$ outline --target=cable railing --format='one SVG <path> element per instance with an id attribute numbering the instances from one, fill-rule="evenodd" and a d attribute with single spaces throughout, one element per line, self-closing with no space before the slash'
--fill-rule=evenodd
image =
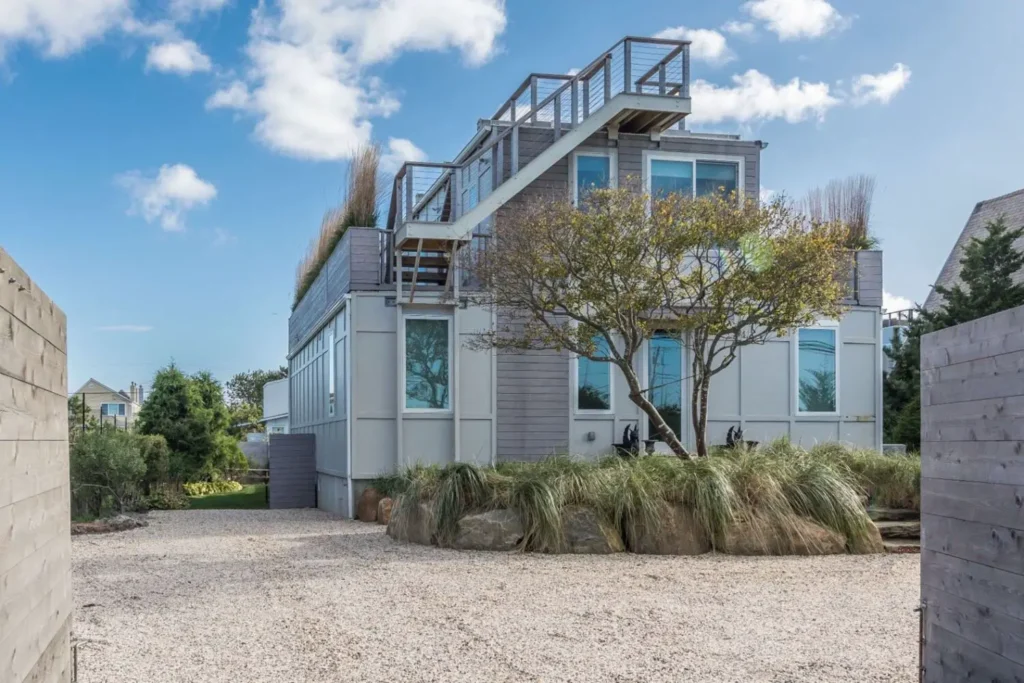
<path id="1" fill-rule="evenodd" d="M 690 45 L 688 41 L 628 36 L 621 40 L 584 68 L 573 74 L 534 73 L 527 77 L 491 118 L 491 130 L 482 132 L 478 148 L 453 163 L 406 162 L 395 177 L 388 219 L 388 230 L 395 230 L 407 222 L 452 223 L 467 213 L 532 159 L 520 153 L 520 134 L 525 127 L 550 130 L 555 141 L 588 119 L 616 96 L 625 93 L 689 99 Z M 480 235 L 480 225 L 475 227 L 473 235 Z"/>

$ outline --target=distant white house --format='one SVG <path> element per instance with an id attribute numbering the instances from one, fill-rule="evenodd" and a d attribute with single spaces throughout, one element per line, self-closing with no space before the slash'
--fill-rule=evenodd
<path id="1" fill-rule="evenodd" d="M 266 434 L 289 434 L 289 380 L 285 378 L 279 380 L 268 382 L 263 387 L 263 416 L 262 421 L 265 425 Z"/>

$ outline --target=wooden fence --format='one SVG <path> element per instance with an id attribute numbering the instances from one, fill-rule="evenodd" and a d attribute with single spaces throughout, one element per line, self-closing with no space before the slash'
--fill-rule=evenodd
<path id="1" fill-rule="evenodd" d="M 921 348 L 922 390 L 922 540 L 923 680 L 929 683 L 952 681 L 1024 681 L 1024 311 L 1021 307 L 924 336 Z"/>

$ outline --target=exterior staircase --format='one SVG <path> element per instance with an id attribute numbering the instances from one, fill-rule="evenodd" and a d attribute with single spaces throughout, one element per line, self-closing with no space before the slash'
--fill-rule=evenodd
<path id="1" fill-rule="evenodd" d="M 911 510 L 869 507 L 868 514 L 879 530 L 887 553 L 919 553 L 921 528 L 920 512 Z"/>

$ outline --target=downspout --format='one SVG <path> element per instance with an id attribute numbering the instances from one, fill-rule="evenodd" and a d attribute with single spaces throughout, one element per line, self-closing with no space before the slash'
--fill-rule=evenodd
<path id="1" fill-rule="evenodd" d="M 351 293 L 347 293 L 345 297 L 345 306 L 344 313 L 345 327 L 344 346 L 345 354 L 344 361 L 345 375 L 346 435 L 346 463 L 348 498 L 348 518 L 355 519 L 355 506 L 352 470 L 352 453 L 354 445 L 353 435 L 354 431 L 352 400 L 352 385 L 351 360 L 354 337 L 352 309 L 353 301 Z"/>

